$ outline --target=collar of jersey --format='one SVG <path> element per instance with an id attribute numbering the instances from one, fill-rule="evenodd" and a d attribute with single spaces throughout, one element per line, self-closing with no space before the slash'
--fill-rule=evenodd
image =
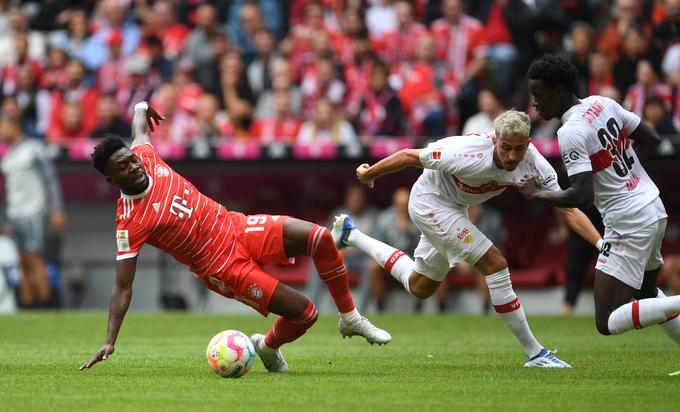
<path id="1" fill-rule="evenodd" d="M 141 193 L 134 195 L 128 195 L 124 193 L 121 190 L 121 198 L 126 199 L 132 199 L 132 200 L 141 198 L 147 194 L 151 190 L 153 183 L 152 177 L 151 176 L 147 174 L 149 179 L 149 183 L 146 189 Z"/>
<path id="2" fill-rule="evenodd" d="M 582 104 L 582 100 L 580 98 L 577 103 L 570 107 L 562 116 L 560 120 L 564 124 L 569 117 L 572 112 L 576 110 L 576 108 Z"/>

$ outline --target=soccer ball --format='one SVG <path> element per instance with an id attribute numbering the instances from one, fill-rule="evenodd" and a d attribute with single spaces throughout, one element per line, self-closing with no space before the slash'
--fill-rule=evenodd
<path id="1" fill-rule="evenodd" d="M 215 373 L 225 378 L 238 378 L 244 375 L 249 371 L 253 364 L 255 359 L 255 352 L 254 347 L 248 336 L 239 331 L 233 330 L 226 330 L 219 333 L 212 338 L 207 348 L 207 361 Z"/>

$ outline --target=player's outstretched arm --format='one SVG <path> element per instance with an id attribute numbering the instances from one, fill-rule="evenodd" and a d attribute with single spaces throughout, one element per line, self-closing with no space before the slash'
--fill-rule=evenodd
<path id="1" fill-rule="evenodd" d="M 98 362 L 105 360 L 115 351 L 114 347 L 122 322 L 130 303 L 132 295 L 132 285 L 136 270 L 136 265 L 137 257 L 117 261 L 116 274 L 116 282 L 113 288 L 110 302 L 106 342 L 94 356 L 79 368 L 83 370 L 91 367 Z"/>
<path id="2" fill-rule="evenodd" d="M 567 189 L 558 191 L 540 190 L 540 183 L 533 177 L 523 181 L 517 185 L 517 189 L 528 199 L 541 201 L 550 205 L 563 208 L 586 208 L 592 205 L 594 197 L 592 171 L 579 173 L 569 177 L 571 186 Z"/>
<path id="3" fill-rule="evenodd" d="M 580 236 L 599 250 L 601 242 L 601 235 L 593 225 L 586 215 L 581 210 L 574 208 L 562 208 L 556 207 L 555 209 L 558 214 L 560 214 L 569 227 Z"/>
<path id="4" fill-rule="evenodd" d="M 628 136 L 633 142 L 633 146 L 640 160 L 644 160 L 650 157 L 655 151 L 657 147 L 661 142 L 661 138 L 653 128 L 644 122 L 641 121 L 637 128 Z"/>
<path id="5" fill-rule="evenodd" d="M 165 118 L 159 114 L 147 102 L 143 101 L 136 104 L 134 108 L 134 112 L 131 126 L 132 138 L 132 146 L 134 146 L 146 143 L 151 143 L 150 136 L 150 132 L 155 131 L 154 122 L 157 127 L 161 120 L 165 120 Z"/>
<path id="6" fill-rule="evenodd" d="M 372 188 L 374 180 L 384 175 L 398 171 L 409 166 L 418 167 L 423 167 L 420 158 L 420 149 L 403 149 L 383 159 L 371 166 L 367 164 L 362 164 L 356 169 L 357 179 L 361 182 L 366 184 Z"/>

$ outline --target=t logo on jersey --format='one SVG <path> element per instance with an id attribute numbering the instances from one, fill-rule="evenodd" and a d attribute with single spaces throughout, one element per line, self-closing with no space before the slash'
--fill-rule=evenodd
<path id="1" fill-rule="evenodd" d="M 171 203 L 169 211 L 180 218 L 184 218 L 186 214 L 190 218 L 193 211 L 193 207 L 188 208 L 188 201 L 179 196 L 174 195 Z M 188 189 L 184 192 L 188 194 Z"/>

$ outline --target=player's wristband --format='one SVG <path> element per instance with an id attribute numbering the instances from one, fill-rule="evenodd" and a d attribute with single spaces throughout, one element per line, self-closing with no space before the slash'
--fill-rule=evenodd
<path id="1" fill-rule="evenodd" d="M 148 110 L 149 105 L 148 104 L 146 101 L 142 101 L 134 105 L 134 111 L 136 111 L 139 109 Z"/>
<path id="2" fill-rule="evenodd" d="M 596 243 L 596 248 L 598 251 L 602 251 L 602 246 L 603 248 L 604 241 L 603 239 L 599 239 Z"/>

